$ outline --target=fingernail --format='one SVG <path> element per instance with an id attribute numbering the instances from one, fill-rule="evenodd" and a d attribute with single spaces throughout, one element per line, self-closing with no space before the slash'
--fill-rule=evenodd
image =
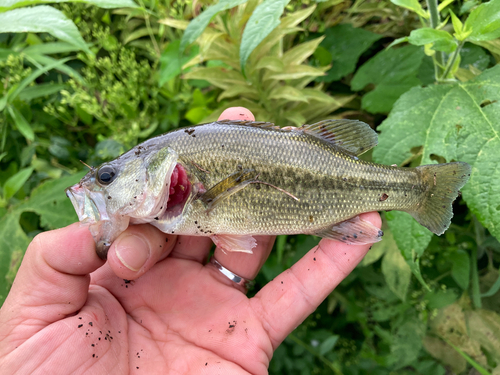
<path id="1" fill-rule="evenodd" d="M 126 235 L 118 240 L 115 246 L 116 255 L 123 265 L 129 269 L 135 272 L 139 271 L 145 263 L 149 257 L 150 250 L 149 247 L 143 239 L 138 236 L 132 235 Z"/>

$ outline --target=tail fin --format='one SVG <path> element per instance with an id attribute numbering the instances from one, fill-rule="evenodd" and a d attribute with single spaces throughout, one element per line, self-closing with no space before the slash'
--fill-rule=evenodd
<path id="1" fill-rule="evenodd" d="M 452 210 L 452 204 L 458 195 L 459 189 L 463 187 L 470 177 L 471 168 L 469 164 L 462 162 L 454 162 L 445 164 L 427 165 L 416 167 L 420 172 L 425 183 L 429 186 L 424 201 L 420 203 L 414 211 L 408 211 L 419 223 L 437 235 L 441 235 L 449 226 L 453 215 Z"/>

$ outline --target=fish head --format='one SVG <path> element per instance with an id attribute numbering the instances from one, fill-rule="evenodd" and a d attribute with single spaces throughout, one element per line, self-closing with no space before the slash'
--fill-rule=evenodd
<path id="1" fill-rule="evenodd" d="M 134 223 L 149 222 L 163 213 L 167 208 L 171 177 L 177 163 L 178 155 L 174 150 L 168 147 L 161 148 L 153 146 L 138 146 L 112 161 L 107 162 L 96 168 L 92 168 L 82 179 L 79 183 L 66 189 L 66 193 L 73 205 L 81 223 L 89 227 L 97 246 L 97 251 L 100 257 L 104 258 L 110 245 L 128 226 L 130 219 L 134 219 Z"/>

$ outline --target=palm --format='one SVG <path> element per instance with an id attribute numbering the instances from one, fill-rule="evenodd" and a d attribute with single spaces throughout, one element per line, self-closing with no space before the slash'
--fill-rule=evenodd
<path id="1" fill-rule="evenodd" d="M 120 331 L 123 336 L 128 325 L 128 348 L 131 370 L 135 369 L 159 372 L 159 363 L 163 368 L 164 372 L 199 373 L 202 367 L 219 374 L 220 368 L 231 369 L 230 373 L 265 373 L 273 350 L 271 342 L 251 306 L 253 302 L 239 291 L 214 279 L 210 269 L 195 261 L 172 258 L 168 258 L 153 267 L 148 273 L 134 282 L 127 284 L 116 276 L 106 267 L 96 272 L 95 281 L 110 291 L 107 298 L 116 299 L 121 305 L 120 315 L 128 318 L 121 330 L 119 325 L 109 321 L 109 325 L 114 325 L 112 332 Z M 113 304 L 109 304 L 105 309 L 113 309 Z M 121 335 L 115 333 L 112 340 Z M 112 329 L 103 327 L 104 332 Z"/>

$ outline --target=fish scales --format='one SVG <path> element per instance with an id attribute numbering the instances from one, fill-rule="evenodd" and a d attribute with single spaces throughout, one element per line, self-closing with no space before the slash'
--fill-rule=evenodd
<path id="1" fill-rule="evenodd" d="M 98 254 L 104 258 L 111 241 L 130 224 L 149 222 L 166 233 L 211 236 L 215 243 L 229 251 L 236 247 L 248 252 L 256 244 L 250 236 L 307 233 L 351 243 L 371 243 L 380 240 L 380 231 L 368 222 L 364 222 L 357 217 L 360 213 L 385 210 L 404 210 L 435 233 L 440 234 L 448 227 L 452 216 L 451 204 L 470 175 L 470 165 L 459 162 L 410 168 L 387 166 L 361 160 L 356 156 L 377 144 L 377 135 L 367 124 L 351 120 L 329 120 L 293 129 L 279 129 L 267 123 L 223 121 L 181 129 L 150 139 L 114 160 L 90 171 L 79 184 L 67 189 L 81 221 L 87 222 L 98 245 Z"/>
<path id="2" fill-rule="evenodd" d="M 254 234 L 283 234 L 292 231 L 312 231 L 323 228 L 333 222 L 343 221 L 362 212 L 410 207 L 418 201 L 422 190 L 416 170 L 379 165 L 363 161 L 343 153 L 324 141 L 296 131 L 287 132 L 232 125 L 213 124 L 197 129 L 190 135 L 184 131 L 169 134 L 157 144 L 173 144 L 185 166 L 189 166 L 191 159 L 210 173 L 206 173 L 193 166 L 188 167 L 191 173 L 198 175 L 205 174 L 208 188 L 240 168 L 254 169 L 260 173 L 259 179 L 279 187 L 297 197 L 299 202 L 270 186 L 256 184 L 237 193 L 233 197 L 222 202 L 208 215 L 204 213 L 205 207 L 200 201 L 185 213 L 185 219 L 172 231 L 199 234 L 198 225 L 214 232 L 238 234 L 245 233 L 251 225 Z M 380 196 L 385 193 L 389 199 L 381 201 Z"/>

